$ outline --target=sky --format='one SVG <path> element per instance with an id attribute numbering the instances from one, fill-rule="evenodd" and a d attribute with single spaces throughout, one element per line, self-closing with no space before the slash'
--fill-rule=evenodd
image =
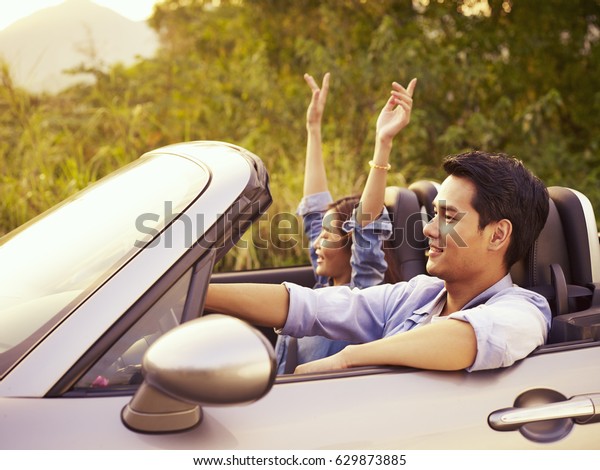
<path id="1" fill-rule="evenodd" d="M 4 29 L 16 21 L 30 15 L 38 10 L 63 3 L 64 0 L 0 0 L 0 30 Z M 124 16 L 132 20 L 137 21 L 143 20 L 147 18 L 152 14 L 153 6 L 159 0 L 92 0 L 93 2 L 111 9 Z"/>

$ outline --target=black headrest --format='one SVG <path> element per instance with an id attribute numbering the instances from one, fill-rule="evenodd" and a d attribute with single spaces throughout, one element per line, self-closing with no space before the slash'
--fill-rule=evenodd
<path id="1" fill-rule="evenodd" d="M 390 214 L 393 226 L 393 232 L 390 238 L 385 244 L 390 272 L 386 276 L 386 282 L 396 282 L 410 279 L 416 275 L 426 273 L 425 267 L 426 261 L 425 253 L 427 246 L 426 238 L 423 234 L 423 220 L 420 205 L 416 194 L 408 189 L 395 186 L 386 187 L 385 204 Z"/>
<path id="2" fill-rule="evenodd" d="M 427 215 L 427 220 L 431 220 L 435 216 L 433 202 L 436 196 L 437 196 L 439 184 L 430 180 L 419 180 L 409 185 L 409 189 L 415 193 L 420 205 Z"/>
<path id="3" fill-rule="evenodd" d="M 543 285 L 551 285 L 550 265 L 557 264 L 561 266 L 566 279 L 570 280 L 570 266 L 567 245 L 563 229 L 562 222 L 555 204 L 551 199 L 549 202 L 549 213 L 545 224 L 536 241 L 525 257 L 517 262 L 511 269 L 511 276 L 514 283 L 522 287 L 528 288 Z"/>

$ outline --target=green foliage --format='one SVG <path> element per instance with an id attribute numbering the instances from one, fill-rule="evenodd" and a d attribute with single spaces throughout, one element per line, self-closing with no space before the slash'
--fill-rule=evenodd
<path id="1" fill-rule="evenodd" d="M 305 139 L 304 117 L 310 94 L 301 76 L 306 71 L 320 78 L 327 70 L 333 74 L 324 125 L 324 150 L 333 197 L 360 191 L 373 147 L 375 121 L 394 80 L 407 84 L 412 77 L 418 78 L 412 122 L 396 141 L 391 163 L 400 173 L 390 175 L 390 183 L 402 184 L 422 178 L 441 179 L 440 164 L 442 156 L 475 148 L 517 155 L 549 185 L 567 185 L 586 193 L 600 214 L 600 92 L 596 83 L 600 72 L 600 6 L 598 0 L 491 0 L 487 1 L 313 0 L 162 0 L 149 23 L 160 35 L 162 45 L 156 56 L 129 67 L 115 65 L 108 73 L 92 67 L 79 71 L 96 76 L 96 84 L 74 87 L 56 95 L 32 95 L 15 86 L 5 65 L 0 70 L 0 164 L 1 174 L 0 233 L 5 233 L 83 187 L 155 147 L 180 141 L 203 139 L 228 141 L 250 149 L 264 160 L 270 173 L 274 203 L 269 212 L 244 238 L 250 248 L 237 248 L 220 263 L 219 270 L 293 264 L 306 260 L 303 243 L 291 243 L 277 214 L 293 214 L 302 192 Z"/>

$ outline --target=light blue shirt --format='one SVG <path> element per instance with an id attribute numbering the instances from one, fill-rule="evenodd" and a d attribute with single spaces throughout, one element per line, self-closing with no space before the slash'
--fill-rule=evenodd
<path id="1" fill-rule="evenodd" d="M 447 294 L 442 279 L 420 274 L 408 282 L 375 286 L 360 290 L 343 286 L 314 290 L 288 283 L 284 283 L 290 294 L 290 304 L 287 320 L 281 332 L 295 337 L 319 335 L 334 339 L 341 339 L 355 343 L 365 343 L 413 329 L 430 318 L 436 305 Z M 551 314 L 548 303 L 544 297 L 536 293 L 514 285 L 509 273 L 505 277 L 470 301 L 460 311 L 450 314 L 448 318 L 469 322 L 474 329 L 477 340 L 477 353 L 475 362 L 466 370 L 470 371 L 506 367 L 529 354 L 537 347 L 545 343 L 550 326 Z"/>
<path id="2" fill-rule="evenodd" d="M 387 267 L 381 243 L 392 234 L 392 226 L 387 209 L 384 208 L 381 216 L 364 227 L 357 223 L 355 214 L 341 226 L 346 233 L 352 233 L 352 240 L 350 264 L 351 268 L 351 281 L 349 286 L 361 288 L 376 285 L 382 282 Z M 309 256 L 314 270 L 316 270 L 317 258 L 313 244 L 321 232 L 324 213 L 329 205 L 333 200 L 329 192 L 323 192 L 310 195 L 302 199 L 297 212 L 303 219 L 303 227 L 309 242 Z M 334 340 L 319 336 L 308 336 L 296 341 L 296 364 L 301 364 L 332 355 L 340 351 L 350 343 L 344 340 Z M 280 335 L 275 346 L 279 374 L 284 374 L 290 342 L 290 337 Z M 318 276 L 315 271 L 315 289 L 329 286 L 329 278 L 322 276 Z"/>

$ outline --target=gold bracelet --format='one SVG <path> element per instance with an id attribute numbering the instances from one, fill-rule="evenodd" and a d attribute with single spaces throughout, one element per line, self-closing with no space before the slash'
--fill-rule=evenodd
<path id="1" fill-rule="evenodd" d="M 370 161 L 369 162 L 369 166 L 372 168 L 376 169 L 385 170 L 387 171 L 391 169 L 391 164 L 388 163 L 386 166 L 375 164 L 373 160 L 372 160 Z"/>

